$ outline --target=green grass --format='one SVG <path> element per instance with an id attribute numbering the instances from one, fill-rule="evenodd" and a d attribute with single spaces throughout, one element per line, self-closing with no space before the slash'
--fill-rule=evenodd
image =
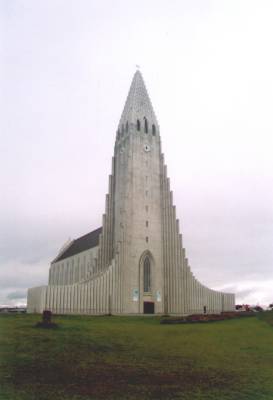
<path id="1" fill-rule="evenodd" d="M 273 312 L 267 312 L 253 318 L 238 319 L 204 324 L 174 325 L 160 325 L 157 317 L 90 317 L 70 316 L 53 318 L 60 326 L 55 330 L 47 330 L 34 327 L 40 316 L 28 315 L 0 315 L 0 400 L 35 400 L 138 399 L 186 399 L 191 400 L 200 399 L 273 400 Z"/>

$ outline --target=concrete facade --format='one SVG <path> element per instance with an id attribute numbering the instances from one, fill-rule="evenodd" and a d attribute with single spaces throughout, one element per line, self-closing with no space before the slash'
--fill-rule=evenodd
<path id="1" fill-rule="evenodd" d="M 215 313 L 234 310 L 235 298 L 233 294 L 218 292 L 205 287 L 195 278 L 188 263 L 179 228 L 178 220 L 162 151 L 159 126 L 141 74 L 138 70 L 134 76 L 118 127 L 112 164 L 112 172 L 109 178 L 109 191 L 106 197 L 106 208 L 101 231 L 97 244 L 70 255 L 73 244 L 68 244 L 51 264 L 48 286 L 28 289 L 28 312 L 42 312 L 45 308 L 57 313 L 103 314 L 107 313 L 120 314 L 165 313 L 174 314 Z"/>

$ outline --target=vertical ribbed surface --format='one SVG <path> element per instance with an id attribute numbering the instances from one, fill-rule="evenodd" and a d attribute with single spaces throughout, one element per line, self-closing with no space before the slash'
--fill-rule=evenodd
<path id="1" fill-rule="evenodd" d="M 164 311 L 171 314 L 180 314 L 203 313 L 205 307 L 207 312 L 219 312 L 223 310 L 232 310 L 234 306 L 234 295 L 214 291 L 202 285 L 194 276 L 188 264 L 188 260 L 185 255 L 185 250 L 182 243 L 182 236 L 179 230 L 179 222 L 176 216 L 176 209 L 173 203 L 173 195 L 170 189 L 170 181 L 167 175 L 167 168 L 164 164 L 164 157 L 161 153 L 161 185 L 162 207 L 162 223 L 163 227 L 162 234 L 162 242 L 164 270 L 164 298 L 165 304 Z"/>
<path id="2" fill-rule="evenodd" d="M 103 271 L 111 264 L 113 256 L 114 250 L 113 248 L 114 244 L 114 180 L 111 174 L 109 177 L 109 189 L 108 187 L 109 192 L 106 196 L 105 210 L 105 214 L 103 215 L 102 226 L 102 232 L 99 239 L 98 260 L 98 270 Z M 114 173 L 114 157 L 112 162 L 112 175 Z"/>

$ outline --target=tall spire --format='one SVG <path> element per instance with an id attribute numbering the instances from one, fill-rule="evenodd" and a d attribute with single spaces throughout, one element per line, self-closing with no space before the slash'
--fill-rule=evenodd
<path id="1" fill-rule="evenodd" d="M 143 121 L 144 118 L 148 120 L 150 124 L 158 125 L 156 117 L 142 76 L 139 70 L 137 70 L 134 75 L 130 88 L 126 101 L 119 123 L 119 128 L 121 128 L 122 124 L 130 123 L 136 124 L 136 120 Z"/>

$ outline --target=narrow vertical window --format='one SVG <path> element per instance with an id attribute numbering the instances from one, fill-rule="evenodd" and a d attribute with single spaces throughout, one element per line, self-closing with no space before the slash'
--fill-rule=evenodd
<path id="1" fill-rule="evenodd" d="M 140 131 L 141 125 L 140 127 L 140 122 L 141 121 L 137 120 L 137 131 Z"/>
<path id="2" fill-rule="evenodd" d="M 148 211 L 148 206 L 146 204 L 145 209 L 147 213 Z"/>
<path id="3" fill-rule="evenodd" d="M 126 132 L 128 132 L 128 120 L 126 123 Z"/>
<path id="4" fill-rule="evenodd" d="M 150 260 L 148 256 L 146 256 L 144 262 L 144 292 L 150 292 L 151 290 L 151 269 Z"/>
<path id="5" fill-rule="evenodd" d="M 148 122 L 145 116 L 144 119 L 144 123 L 145 133 L 148 133 Z"/>
<path id="6" fill-rule="evenodd" d="M 148 227 L 148 221 L 146 221 L 146 227 Z"/>
<path id="7" fill-rule="evenodd" d="M 148 244 L 149 239 L 150 238 L 146 237 L 146 241 Z"/>
<path id="8" fill-rule="evenodd" d="M 152 126 L 152 133 L 154 137 L 156 134 L 156 128 L 154 124 Z"/>

